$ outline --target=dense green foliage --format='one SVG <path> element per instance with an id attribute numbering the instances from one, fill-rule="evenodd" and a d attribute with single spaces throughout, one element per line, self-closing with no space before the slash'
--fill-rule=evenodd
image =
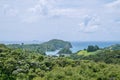
<path id="1" fill-rule="evenodd" d="M 94 45 L 89 45 L 87 49 L 88 52 L 91 52 L 99 50 L 99 47 L 97 45 L 93 46 Z"/>
<path id="2" fill-rule="evenodd" d="M 70 58 L 75 60 L 91 60 L 96 62 L 104 62 L 108 64 L 109 63 L 109 64 L 120 64 L 120 50 L 105 50 L 106 49 L 99 50 L 94 52 L 90 52 L 90 53 L 89 52 L 84 54 L 84 53 L 82 54 L 81 52 L 78 52 L 79 53 L 73 54 L 70 56 Z M 79 55 L 81 53 L 81 55 Z M 83 51 L 82 51 L 83 52 Z M 86 56 L 87 55 L 87 56 Z"/>
<path id="3" fill-rule="evenodd" d="M 92 60 L 96 62 L 103 62 L 111 64 L 111 63 L 114 64 L 120 64 L 120 50 L 113 51 L 109 50 L 102 50 L 102 51 L 96 54 L 97 55 L 92 55 L 85 57 L 83 57 L 83 59 L 88 60 Z"/>
<path id="4" fill-rule="evenodd" d="M 96 53 L 96 51 L 92 52 L 88 52 L 87 50 L 82 50 L 78 51 L 75 55 L 77 54 L 79 56 L 84 56 L 95 55 Z"/>
<path id="5" fill-rule="evenodd" d="M 53 51 L 63 48 L 72 48 L 72 47 L 71 43 L 66 41 L 56 39 L 52 39 L 54 40 L 51 40 L 47 42 L 40 44 L 44 46 L 41 46 L 46 48 L 47 46 L 47 51 Z"/>
<path id="6" fill-rule="evenodd" d="M 57 53 L 60 54 L 72 54 L 72 51 L 68 48 L 64 48 L 62 49 Z"/>
<path id="7" fill-rule="evenodd" d="M 120 44 L 114 44 L 116 45 L 112 45 L 110 46 L 105 48 L 105 49 L 110 50 L 120 50 Z"/>
<path id="8" fill-rule="evenodd" d="M 3 51 L 5 52 L 9 49 L 3 44 L 0 44 L 0 52 L 4 52 Z"/>
<path id="9" fill-rule="evenodd" d="M 102 58 L 101 57 L 110 58 L 115 53 L 116 55 L 120 55 L 119 51 L 102 51 L 104 52 L 102 53 L 106 55 L 98 54 L 102 56 L 97 60 L 99 61 L 97 61 L 95 62 L 90 60 L 94 58 L 90 58 L 87 60 L 74 60 L 69 58 L 71 57 L 52 57 L 46 56 L 36 53 L 32 53 L 25 51 L 21 49 L 10 49 L 5 46 L 6 45 L 2 45 L 0 48 L 2 50 L 0 53 L 0 80 L 120 80 L 120 65 L 115 62 L 112 62 L 116 64 L 107 64 L 103 62 L 106 61 Z M 113 56 L 116 57 L 111 59 L 118 62 L 120 59 L 118 56 Z M 107 60 L 109 61 L 111 62 L 111 60 Z M 98 55 L 97 53 L 96 57 Z M 100 61 L 103 60 L 102 62 Z"/>
<path id="10" fill-rule="evenodd" d="M 61 40 L 60 40 L 55 39 L 51 40 L 47 42 L 45 42 L 41 44 L 22 44 L 24 43 L 20 44 L 14 44 L 6 45 L 10 48 L 15 49 L 23 49 L 28 51 L 32 51 L 33 53 L 33 51 L 37 53 L 40 53 L 45 54 L 46 51 L 53 51 L 63 48 L 71 48 L 72 46 L 70 42 L 65 41 Z"/>

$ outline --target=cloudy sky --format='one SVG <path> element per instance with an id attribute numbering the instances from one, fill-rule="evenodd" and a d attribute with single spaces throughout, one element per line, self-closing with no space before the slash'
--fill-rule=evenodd
<path id="1" fill-rule="evenodd" d="M 66 40 L 73 41 L 120 41 L 120 0 L 0 0 L 0 41 L 18 41 L 22 40 L 26 41 L 33 40 L 40 40 L 38 41 L 53 39 L 53 38 Z"/>

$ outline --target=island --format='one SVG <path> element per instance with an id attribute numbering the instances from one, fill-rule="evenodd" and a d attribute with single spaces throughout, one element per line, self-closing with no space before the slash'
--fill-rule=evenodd
<path id="1" fill-rule="evenodd" d="M 54 51 L 59 50 L 63 48 L 69 48 L 67 49 L 72 48 L 72 46 L 70 42 L 57 39 L 53 39 L 51 40 L 50 40 L 46 42 L 44 42 L 40 44 L 23 44 L 25 43 L 17 44 L 12 44 L 6 45 L 10 48 L 16 49 L 14 48 L 19 49 L 23 49 L 29 51 L 33 51 L 39 53 L 44 53 L 48 51 Z"/>
<path id="2" fill-rule="evenodd" d="M 45 42 L 41 44 L 40 44 L 39 48 L 46 51 L 53 51 L 58 50 L 62 48 L 72 48 L 72 46 L 70 42 L 56 39 L 52 39 L 52 40 L 47 41 L 49 42 Z"/>

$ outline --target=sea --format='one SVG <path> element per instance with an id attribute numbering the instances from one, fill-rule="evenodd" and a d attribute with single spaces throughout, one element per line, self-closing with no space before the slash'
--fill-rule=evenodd
<path id="1" fill-rule="evenodd" d="M 109 46 L 117 44 L 120 44 L 120 41 L 91 41 L 87 42 L 71 42 L 71 43 L 73 47 L 72 49 L 71 47 L 72 52 L 75 52 L 80 50 L 87 49 L 88 46 L 91 45 L 96 45 L 100 47 L 101 48 L 109 47 Z"/>
<path id="2" fill-rule="evenodd" d="M 96 45 L 100 47 L 101 48 L 109 47 L 110 46 L 116 44 L 120 44 L 120 41 L 89 41 L 83 42 L 79 41 L 81 42 L 77 41 L 75 42 L 71 42 L 72 46 L 71 51 L 74 53 L 80 50 L 87 49 L 88 46 L 91 45 Z M 47 55 L 58 55 L 57 52 L 58 54 L 59 50 L 55 50 L 57 51 L 46 52 Z"/>
<path id="3" fill-rule="evenodd" d="M 107 47 L 115 44 L 120 44 L 120 41 L 84 41 L 86 42 L 82 41 L 73 41 L 75 42 L 71 42 L 72 46 L 71 51 L 74 53 L 80 50 L 87 49 L 88 46 L 91 45 L 96 45 L 100 47 L 101 48 Z M 39 44 L 43 42 L 40 41 L 0 41 L 0 43 L 7 44 L 22 44 L 20 43 L 29 44 Z M 51 51 L 45 53 L 48 55 L 59 55 L 57 53 L 60 51 L 58 50 L 54 51 Z"/>

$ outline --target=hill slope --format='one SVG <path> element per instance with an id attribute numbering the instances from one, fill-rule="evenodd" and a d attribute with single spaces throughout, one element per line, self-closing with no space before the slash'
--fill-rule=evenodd
<path id="1" fill-rule="evenodd" d="M 18 48 L 16 49 L 22 49 L 32 51 L 41 53 L 41 52 L 45 53 L 43 52 L 49 51 L 53 51 L 63 48 L 71 48 L 72 46 L 70 42 L 56 39 L 52 39 L 52 40 L 45 42 L 41 44 L 23 44 L 23 42 L 20 46 L 20 44 L 14 44 L 6 45 L 10 48 L 14 49 Z"/>

